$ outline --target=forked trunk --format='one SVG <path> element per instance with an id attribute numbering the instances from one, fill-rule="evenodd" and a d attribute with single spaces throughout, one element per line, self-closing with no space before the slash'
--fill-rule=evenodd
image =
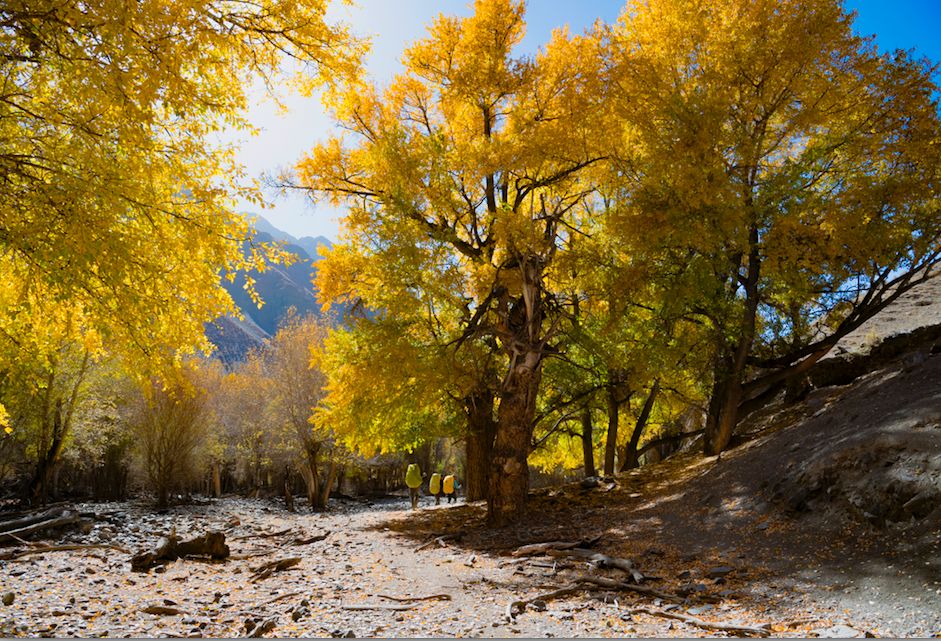
<path id="1" fill-rule="evenodd" d="M 659 379 L 653 384 L 636 423 L 629 442 L 625 451 L 625 459 L 622 464 L 620 471 L 624 471 L 635 468 L 639 466 L 639 460 L 638 449 L 639 441 L 644 431 L 649 420 L 650 415 L 660 388 Z"/>
<path id="2" fill-rule="evenodd" d="M 720 360 L 716 370 L 713 392 L 710 402 L 704 437 L 704 453 L 709 456 L 718 455 L 728 446 L 739 417 L 739 406 L 743 397 L 743 383 L 747 367 L 748 356 L 751 351 L 755 335 L 759 296 L 758 287 L 760 272 L 759 233 L 757 225 L 753 224 L 749 232 L 750 251 L 748 256 L 747 275 L 744 283 L 745 301 L 743 310 L 741 330 L 733 349 Z"/>

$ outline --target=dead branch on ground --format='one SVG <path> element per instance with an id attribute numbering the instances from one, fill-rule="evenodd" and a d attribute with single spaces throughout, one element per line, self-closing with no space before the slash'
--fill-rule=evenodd
<path id="1" fill-rule="evenodd" d="M 270 577 L 273 573 L 286 570 L 297 565 L 302 561 L 301 557 L 291 557 L 273 561 L 259 566 L 253 570 L 254 574 L 251 580 L 254 583 Z"/>
<path id="2" fill-rule="evenodd" d="M 631 615 L 641 613 L 653 616 L 667 618 L 682 621 L 691 625 L 707 630 L 731 632 L 749 634 L 761 637 L 767 637 L 771 635 L 768 626 L 758 627 L 745 626 L 732 624 L 708 622 L 685 614 L 645 608 L 637 608 L 630 611 Z"/>

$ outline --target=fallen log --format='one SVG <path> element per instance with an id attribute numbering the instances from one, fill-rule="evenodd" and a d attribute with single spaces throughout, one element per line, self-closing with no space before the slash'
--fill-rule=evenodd
<path id="1" fill-rule="evenodd" d="M 0 543 L 21 543 L 23 538 L 45 530 L 58 528 L 77 523 L 81 518 L 78 512 L 70 511 L 63 511 L 60 515 L 13 529 L 6 529 L 0 533 Z"/>
<path id="2" fill-rule="evenodd" d="M 594 551 L 581 548 L 563 549 L 565 550 L 551 549 L 546 551 L 547 556 L 559 558 L 579 558 L 603 568 L 608 567 L 619 569 L 627 573 L 635 583 L 642 583 L 646 577 L 639 571 L 631 560 L 625 558 L 613 557 Z"/>
<path id="3" fill-rule="evenodd" d="M 563 550 L 575 548 L 590 548 L 602 538 L 598 536 L 591 539 L 584 539 L 577 541 L 555 541 L 525 545 L 518 548 L 511 553 L 511 556 L 517 557 L 526 556 L 533 556 L 541 554 L 545 554 L 550 550 Z"/>
<path id="4" fill-rule="evenodd" d="M 188 541 L 182 541 L 174 533 L 160 539 L 156 547 L 152 551 L 136 554 L 131 560 L 131 570 L 141 572 L 145 572 L 165 562 L 171 562 L 181 558 L 192 557 L 202 557 L 217 560 L 227 559 L 231 553 L 225 542 L 225 535 L 221 532 L 209 532 Z"/>
<path id="5" fill-rule="evenodd" d="M 297 565 L 302 561 L 301 557 L 291 557 L 273 561 L 259 566 L 253 570 L 254 573 L 251 582 L 257 582 L 266 579 L 275 572 L 286 570 Z"/>
<path id="6" fill-rule="evenodd" d="M 34 512 L 23 514 L 19 517 L 0 522 L 0 532 L 12 531 L 20 529 L 24 527 L 46 521 L 63 515 L 67 510 L 61 507 L 57 507 L 43 510 L 39 512 Z"/>
<path id="7" fill-rule="evenodd" d="M 667 618 L 682 621 L 689 624 L 706 630 L 731 632 L 749 634 L 761 637 L 766 637 L 770 636 L 770 630 L 766 627 L 755 627 L 715 622 L 710 622 L 688 615 L 660 610 L 654 610 L 646 608 L 637 608 L 630 611 L 631 614 L 647 614 L 653 616 Z"/>

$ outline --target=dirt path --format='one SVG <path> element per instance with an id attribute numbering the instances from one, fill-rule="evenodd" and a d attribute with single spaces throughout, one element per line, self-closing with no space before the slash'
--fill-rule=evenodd
<path id="1" fill-rule="evenodd" d="M 415 514 L 399 510 L 405 501 L 386 501 L 370 506 L 345 505 L 330 515 L 292 515 L 258 501 L 228 499 L 206 505 L 179 508 L 157 516 L 136 505 L 116 504 L 85 506 L 109 517 L 86 535 L 71 537 L 82 542 L 106 542 L 134 549 L 152 547 L 159 534 L 174 530 L 184 538 L 208 529 L 226 529 L 234 554 L 259 556 L 213 564 L 184 560 L 167 564 L 162 572 L 130 573 L 127 554 L 108 550 L 53 552 L 0 563 L 3 592 L 13 591 L 16 601 L 0 610 L 1 633 L 13 636 L 243 636 L 247 621 L 275 621 L 275 636 L 589 636 L 690 636 L 696 629 L 626 612 L 633 598 L 614 594 L 600 600 L 578 596 L 547 603 L 544 611 L 528 611 L 511 622 L 504 617 L 509 601 L 548 590 L 565 581 L 546 562 L 506 564 L 508 556 L 435 542 L 421 551 L 415 551 L 427 537 L 419 532 L 399 532 L 411 522 L 423 528 L 440 519 L 452 523 L 463 515 L 479 515 L 479 507 L 428 507 Z M 304 557 L 297 567 L 252 584 L 251 569 L 264 562 L 288 556 Z M 401 598 L 445 594 L 452 596 L 451 601 L 422 601 L 410 610 L 344 610 L 344 606 L 402 605 L 380 594 Z M 329 529 L 328 539 L 302 547 L 291 542 Z M 140 610 L 155 605 L 178 609 L 181 614 L 153 615 Z M 726 619 L 741 615 L 732 605 L 721 604 Z M 279 536 L 239 538 L 291 530 Z"/>

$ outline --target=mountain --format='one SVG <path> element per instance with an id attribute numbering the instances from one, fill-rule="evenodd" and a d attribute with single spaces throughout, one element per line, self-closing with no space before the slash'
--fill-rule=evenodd
<path id="1" fill-rule="evenodd" d="M 281 242 L 285 250 L 297 259 L 290 265 L 270 264 L 264 272 L 239 273 L 233 282 L 224 279 L 223 285 L 243 315 L 245 320 L 228 317 L 221 318 L 207 325 L 207 336 L 217 349 L 217 355 L 226 363 L 242 360 L 248 351 L 260 345 L 275 333 L 291 307 L 301 316 L 309 314 L 320 316 L 322 312 L 313 283 L 316 273 L 316 262 L 320 259 L 319 248 L 333 246 L 327 238 L 306 236 L 299 239 L 275 227 L 261 216 L 254 216 L 255 243 Z M 259 309 L 244 288 L 247 275 L 255 280 L 255 288 L 264 303 Z"/>

